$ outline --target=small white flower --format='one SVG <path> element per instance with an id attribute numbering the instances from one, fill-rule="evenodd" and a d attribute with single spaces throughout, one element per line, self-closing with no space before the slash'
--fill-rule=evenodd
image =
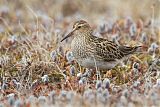
<path id="1" fill-rule="evenodd" d="M 102 81 L 101 80 L 97 80 L 96 83 L 96 89 L 100 88 L 101 86 L 102 88 Z"/>
<path id="2" fill-rule="evenodd" d="M 134 87 L 138 87 L 140 85 L 140 81 L 135 81 L 133 85 Z"/>
<path id="3" fill-rule="evenodd" d="M 74 60 L 73 53 L 69 51 L 66 53 L 66 58 L 69 63 L 70 63 Z"/>
<path id="4" fill-rule="evenodd" d="M 134 22 L 130 27 L 129 31 L 130 33 L 131 38 L 132 37 L 135 36 L 136 30 L 137 32 L 136 24 Z"/>
<path id="5" fill-rule="evenodd" d="M 50 54 L 50 56 L 54 62 L 55 61 L 57 60 L 57 52 L 56 51 L 52 51 Z"/>
<path id="6" fill-rule="evenodd" d="M 141 40 L 140 38 L 141 42 L 145 42 L 145 44 L 148 40 L 147 36 L 145 32 L 144 31 L 141 35 Z"/>
<path id="7" fill-rule="evenodd" d="M 75 76 L 76 68 L 73 66 L 71 66 L 70 69 L 70 74 L 73 76 Z"/>
<path id="8" fill-rule="evenodd" d="M 43 75 L 45 76 L 41 77 L 43 82 L 46 82 L 44 83 L 49 82 L 49 78 L 48 75 Z"/>
<path id="9" fill-rule="evenodd" d="M 86 77 L 82 77 L 79 81 L 79 85 L 83 85 L 87 83 L 87 78 Z"/>
<path id="10" fill-rule="evenodd" d="M 150 46 L 153 51 L 154 51 L 159 47 L 155 42 L 150 45 L 152 46 Z"/>
<path id="11" fill-rule="evenodd" d="M 110 80 L 107 78 L 104 79 L 102 84 L 103 88 L 107 88 L 107 90 L 110 86 Z"/>
<path id="12" fill-rule="evenodd" d="M 77 73 L 77 77 L 80 77 L 78 78 L 82 77 L 82 73 L 80 72 L 81 73 Z"/>

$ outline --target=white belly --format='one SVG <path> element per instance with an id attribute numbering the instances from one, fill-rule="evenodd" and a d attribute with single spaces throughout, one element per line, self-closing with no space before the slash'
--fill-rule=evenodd
<path id="1" fill-rule="evenodd" d="M 96 61 L 96 64 L 95 61 L 93 59 L 89 58 L 88 59 L 78 60 L 77 60 L 80 65 L 88 68 L 93 68 L 97 66 L 99 70 L 100 69 L 111 69 L 115 67 L 118 63 L 117 61 L 103 62 L 105 61 Z"/>

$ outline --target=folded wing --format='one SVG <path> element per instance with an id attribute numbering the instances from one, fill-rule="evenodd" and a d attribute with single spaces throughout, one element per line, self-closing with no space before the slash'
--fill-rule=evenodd
<path id="1" fill-rule="evenodd" d="M 132 54 L 137 51 L 137 50 L 140 46 L 131 47 L 125 46 L 119 46 L 113 42 L 111 41 L 106 40 L 101 38 L 95 38 L 94 41 L 95 44 L 92 46 L 94 46 L 95 54 L 96 52 L 95 56 L 97 59 L 107 61 L 114 61 L 118 59 L 121 59 L 125 56 Z"/>

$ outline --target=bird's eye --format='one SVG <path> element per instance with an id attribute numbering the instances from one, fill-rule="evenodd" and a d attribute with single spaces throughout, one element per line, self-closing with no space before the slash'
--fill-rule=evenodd
<path id="1" fill-rule="evenodd" d="M 81 28 L 81 26 L 78 26 L 78 28 Z"/>

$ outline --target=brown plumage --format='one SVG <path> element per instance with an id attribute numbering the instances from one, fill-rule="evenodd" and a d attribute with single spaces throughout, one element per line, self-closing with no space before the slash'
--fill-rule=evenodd
<path id="1" fill-rule="evenodd" d="M 62 41 L 71 36 L 73 36 L 73 39 L 71 43 L 71 49 L 76 60 L 79 64 L 85 67 L 95 67 L 95 65 L 100 69 L 110 69 L 114 67 L 118 64 L 126 57 L 136 52 L 139 47 L 142 47 L 140 46 L 131 47 L 125 46 L 120 46 L 111 41 L 110 41 L 106 39 L 96 37 L 92 35 L 93 30 L 87 22 L 83 20 L 82 20 L 75 22 L 73 25 L 73 29 Z"/>

